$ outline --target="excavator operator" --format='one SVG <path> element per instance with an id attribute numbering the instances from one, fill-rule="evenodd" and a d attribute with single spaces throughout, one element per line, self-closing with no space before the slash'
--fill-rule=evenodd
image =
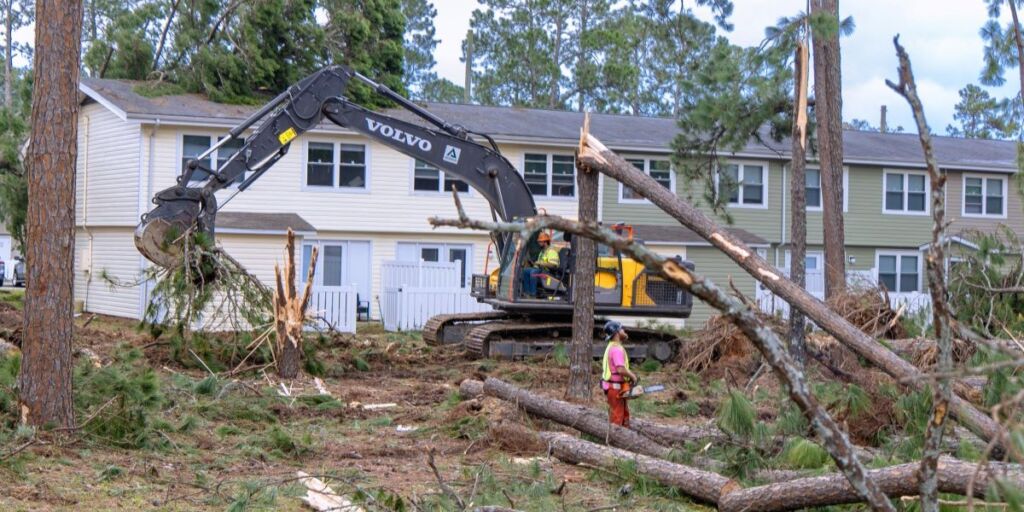
<path id="1" fill-rule="evenodd" d="M 556 269 L 559 265 L 559 258 L 558 249 L 552 246 L 550 233 L 542 232 L 538 235 L 537 240 L 540 250 L 534 261 L 530 264 L 524 266 L 522 275 L 523 287 L 525 293 L 530 296 L 537 296 L 539 283 L 542 278 L 538 274 Z"/>

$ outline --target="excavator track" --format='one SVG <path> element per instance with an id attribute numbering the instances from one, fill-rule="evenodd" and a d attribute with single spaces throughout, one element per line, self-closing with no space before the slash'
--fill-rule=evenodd
<path id="1" fill-rule="evenodd" d="M 437 315 L 429 319 L 424 326 L 422 332 L 423 340 L 429 345 L 440 345 L 461 342 L 461 336 L 453 335 L 446 335 L 446 330 L 459 324 L 499 320 L 510 317 L 508 313 L 501 311 L 486 311 L 484 312 L 447 314 Z"/>
<path id="2" fill-rule="evenodd" d="M 475 358 L 488 358 L 521 359 L 545 355 L 551 352 L 557 344 L 570 344 L 572 332 L 572 322 L 546 322 L 512 321 L 506 320 L 483 323 L 472 328 L 466 335 L 463 342 L 468 355 Z M 629 328 L 630 338 L 625 347 L 631 359 L 645 359 L 652 358 L 664 363 L 674 358 L 683 340 L 670 334 L 655 330 L 640 328 Z M 595 326 L 593 347 L 594 357 L 600 357 L 605 349 L 600 337 L 600 326 Z"/>

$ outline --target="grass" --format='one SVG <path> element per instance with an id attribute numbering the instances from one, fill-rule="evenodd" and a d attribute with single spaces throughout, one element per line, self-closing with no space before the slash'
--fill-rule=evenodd
<path id="1" fill-rule="evenodd" d="M 24 289 L 18 289 L 16 290 L 0 290 L 0 302 L 4 303 L 13 307 L 18 310 L 23 310 L 24 306 Z"/>

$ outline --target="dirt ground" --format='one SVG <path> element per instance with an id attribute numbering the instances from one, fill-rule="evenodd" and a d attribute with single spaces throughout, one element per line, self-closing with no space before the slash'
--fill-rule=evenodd
<path id="1" fill-rule="evenodd" d="M 86 314 L 77 319 L 76 349 L 88 347 L 106 364 L 127 347 L 142 349 L 143 357 L 132 364 L 149 365 L 156 373 L 170 402 L 153 415 L 170 428 L 160 428 L 153 447 L 126 449 L 83 434 L 59 437 L 48 436 L 0 462 L 0 510 L 303 510 L 303 489 L 295 480 L 297 470 L 320 476 L 337 491 L 354 497 L 371 509 L 415 510 L 412 500 L 425 510 L 448 510 L 453 505 L 442 497 L 437 481 L 427 463 L 427 453 L 433 449 L 440 474 L 468 504 L 512 506 L 526 510 L 704 510 L 670 490 L 599 471 L 564 464 L 529 446 L 517 446 L 488 432 L 488 420 L 503 416 L 543 429 L 559 429 L 528 418 L 493 398 L 465 403 L 456 395 L 460 380 L 477 376 L 495 376 L 559 398 L 569 373 L 561 358 L 524 362 L 468 360 L 456 349 L 427 347 L 416 334 L 384 333 L 378 324 L 360 325 L 358 334 L 331 337 L 317 353 L 327 371 L 322 381 L 333 400 L 321 396 L 309 375 L 287 385 L 288 397 L 271 371 L 218 378 L 215 392 L 196 391 L 209 373 L 202 369 L 186 369 L 168 360 L 167 347 L 136 329 L 135 322 Z M 641 370 L 645 381 L 666 383 L 670 391 L 635 402 L 634 415 L 656 417 L 668 422 L 708 422 L 700 414 L 715 410 L 710 402 L 686 414 L 680 397 L 695 394 L 693 379 L 680 378 L 677 369 L 661 369 L 652 364 Z M 0 297 L 0 332 L 10 339 L 19 336 L 21 314 L 13 297 Z M 24 444 L 16 435 L 0 439 L 0 454 L 8 454 Z M 594 405 L 601 408 L 603 396 L 595 387 Z M 374 410 L 372 404 L 395 404 Z"/>

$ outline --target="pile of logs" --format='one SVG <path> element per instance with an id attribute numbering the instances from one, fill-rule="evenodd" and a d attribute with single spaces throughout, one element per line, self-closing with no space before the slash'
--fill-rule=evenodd
<path id="1" fill-rule="evenodd" d="M 760 510 L 767 511 L 827 506 L 862 502 L 861 498 L 841 472 L 812 477 L 801 471 L 768 471 L 755 475 L 756 479 L 773 482 L 766 485 L 745 488 L 739 483 L 708 468 L 714 466 L 713 462 L 693 457 L 692 466 L 674 462 L 673 447 L 696 441 L 716 443 L 722 441 L 724 434 L 714 426 L 669 426 L 642 419 L 631 419 L 630 428 L 609 424 L 606 412 L 540 395 L 494 378 L 485 381 L 465 380 L 460 384 L 460 394 L 467 398 L 491 397 L 503 400 L 536 417 L 552 421 L 602 440 L 600 444 L 559 432 L 540 432 L 536 434 L 549 449 L 550 454 L 566 463 L 587 465 L 615 472 L 625 460 L 634 463 L 637 473 L 665 485 L 674 487 L 693 499 L 716 506 L 723 511 Z M 995 479 L 1015 488 L 1024 488 L 1024 469 L 1019 465 L 991 462 L 980 465 L 943 456 L 938 464 L 939 492 L 983 498 Z M 868 471 L 869 476 L 889 498 L 918 495 L 919 491 L 919 463 L 909 463 Z"/>

